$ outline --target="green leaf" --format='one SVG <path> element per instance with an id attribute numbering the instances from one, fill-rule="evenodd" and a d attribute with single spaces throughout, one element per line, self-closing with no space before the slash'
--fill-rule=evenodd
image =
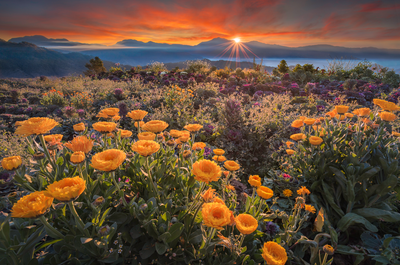
<path id="1" fill-rule="evenodd" d="M 175 224 L 171 226 L 171 227 L 168 231 L 171 235 L 171 236 L 167 241 L 168 244 L 174 240 L 179 237 L 184 229 L 184 224 L 182 223 L 175 223 Z"/>
<path id="2" fill-rule="evenodd" d="M 109 216 L 108 220 L 112 222 L 116 222 L 118 224 L 123 224 L 128 218 L 127 214 L 120 212 L 117 212 L 113 213 L 113 214 Z"/>
<path id="3" fill-rule="evenodd" d="M 337 225 L 340 230 L 344 232 L 345 231 L 352 225 L 359 224 L 363 224 L 369 231 L 373 232 L 377 232 L 378 230 L 378 228 L 374 225 L 372 224 L 366 219 L 364 217 L 354 213 L 347 213 L 346 215 L 341 218 Z"/>
<path id="4" fill-rule="evenodd" d="M 141 226 L 142 225 L 135 225 L 135 227 L 134 225 L 130 231 L 130 234 L 133 239 L 136 239 L 140 237 L 141 235 L 142 237 Z"/>
<path id="5" fill-rule="evenodd" d="M 202 231 L 199 229 L 190 234 L 189 239 L 188 238 L 189 243 L 194 244 L 200 244 L 203 240 L 203 238 Z"/>
<path id="6" fill-rule="evenodd" d="M 168 232 L 166 232 L 164 233 L 158 237 L 158 240 L 162 241 L 167 242 L 166 240 L 172 235 Z"/>
<path id="7" fill-rule="evenodd" d="M 371 221 L 373 221 L 381 219 L 386 222 L 399 222 L 400 220 L 400 213 L 398 213 L 394 211 L 390 211 L 374 208 L 359 208 L 361 209 L 357 209 L 353 210 L 353 212 Z"/>
<path id="8" fill-rule="evenodd" d="M 154 243 L 147 241 L 144 245 L 142 249 L 142 250 L 139 251 L 139 253 L 142 259 L 146 259 L 150 257 L 155 251 L 155 245 L 151 245 Z"/>
<path id="9" fill-rule="evenodd" d="M 62 165 L 64 162 L 64 160 L 62 156 L 61 156 L 57 159 L 56 164 L 58 165 Z"/>
<path id="10" fill-rule="evenodd" d="M 159 255 L 163 255 L 166 251 L 168 247 L 164 244 L 157 242 L 155 244 L 155 248 L 157 252 Z"/>

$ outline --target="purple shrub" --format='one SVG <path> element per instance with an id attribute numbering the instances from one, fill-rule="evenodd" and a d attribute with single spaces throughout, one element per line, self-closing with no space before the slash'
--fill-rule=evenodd
<path id="1" fill-rule="evenodd" d="M 126 116 L 128 112 L 128 108 L 126 104 L 127 103 L 121 102 L 118 106 L 120 115 L 123 117 L 125 117 Z"/>
<path id="2" fill-rule="evenodd" d="M 79 116 L 79 117 L 83 117 L 85 114 L 85 110 L 81 109 L 79 109 L 78 108 L 77 113 Z"/>
<path id="3" fill-rule="evenodd" d="M 64 111 L 63 111 L 66 116 L 70 118 L 73 117 L 73 116 L 76 112 L 75 108 L 70 106 L 66 106 L 64 109 Z"/>
<path id="4" fill-rule="evenodd" d="M 114 91 L 114 95 L 117 100 L 119 100 L 123 99 L 124 95 L 123 97 L 123 90 L 120 88 L 116 88 Z"/>
<path id="5" fill-rule="evenodd" d="M 226 136 L 230 141 L 240 143 L 242 140 L 243 136 L 241 131 L 239 130 L 229 130 L 227 134 L 226 135 Z"/>
<path id="6" fill-rule="evenodd" d="M 274 223 L 275 222 L 268 221 L 270 222 L 266 222 L 265 225 L 264 232 L 272 236 L 272 237 L 277 233 L 279 232 L 279 226 Z"/>
<path id="7" fill-rule="evenodd" d="M 28 100 L 26 98 L 22 98 L 21 101 L 21 103 L 28 103 Z"/>

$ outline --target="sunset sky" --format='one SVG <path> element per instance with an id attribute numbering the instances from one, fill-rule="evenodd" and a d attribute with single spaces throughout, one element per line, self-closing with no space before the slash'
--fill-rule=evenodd
<path id="1" fill-rule="evenodd" d="M 31 35 L 41 35 L 51 38 L 66 38 L 71 41 L 111 45 L 125 39 L 194 45 L 218 37 L 230 39 L 240 37 L 244 42 L 254 40 L 270 44 L 276 44 L 293 47 L 317 44 L 328 44 L 349 47 L 359 47 L 400 48 L 400 0 L 334 0 L 330 1 L 316 0 L 150 0 L 143 1 L 129 0 L 112 1 L 108 0 L 70 0 L 66 1 L 44 0 L 35 1 L 27 0 L 16 0 L 14 1 L 0 1 L 0 38 L 7 39 Z"/>

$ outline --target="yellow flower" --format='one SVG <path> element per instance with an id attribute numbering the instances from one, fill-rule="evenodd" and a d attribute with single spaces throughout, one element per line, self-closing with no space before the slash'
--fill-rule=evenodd
<path id="1" fill-rule="evenodd" d="M 351 118 L 355 115 L 350 113 L 349 113 L 345 113 L 345 117 L 347 118 Z"/>
<path id="2" fill-rule="evenodd" d="M 333 255 L 334 253 L 334 248 L 330 245 L 326 244 L 328 245 L 324 245 L 323 250 L 323 251 L 329 255 Z"/>
<path id="3" fill-rule="evenodd" d="M 339 120 L 340 118 L 340 121 L 344 120 L 346 117 L 344 115 L 340 115 L 339 114 L 335 115 L 335 118 Z"/>
<path id="4" fill-rule="evenodd" d="M 178 138 L 180 142 L 184 143 L 188 141 L 189 141 L 190 137 L 190 132 L 186 131 L 181 131 L 180 134 L 179 138 Z"/>
<path id="5" fill-rule="evenodd" d="M 98 114 L 96 117 L 109 118 L 116 116 L 119 114 L 119 108 L 105 108 L 107 109 L 102 109 Z"/>
<path id="6" fill-rule="evenodd" d="M 225 203 L 222 199 L 218 197 L 214 197 L 212 200 L 212 202 L 219 203 L 225 205 Z"/>
<path id="7" fill-rule="evenodd" d="M 304 116 L 300 116 L 299 119 L 303 121 L 308 118 Z"/>
<path id="8" fill-rule="evenodd" d="M 141 140 L 154 140 L 156 136 L 157 135 L 151 132 L 143 132 L 138 134 L 138 139 Z"/>
<path id="9" fill-rule="evenodd" d="M 286 144 L 288 148 L 291 148 L 292 145 L 294 145 L 294 143 L 290 141 L 287 141 Z"/>
<path id="10" fill-rule="evenodd" d="M 76 199 L 82 194 L 86 187 L 85 181 L 81 178 L 77 176 L 76 177 L 70 178 L 66 178 L 59 180 L 61 181 L 56 181 L 48 186 L 45 192 L 44 192 L 46 196 L 52 197 L 62 202 L 68 202 Z"/>
<path id="11" fill-rule="evenodd" d="M 262 186 L 261 185 L 261 178 L 257 175 L 250 175 L 249 179 L 248 181 L 251 186 L 256 187 Z"/>
<path id="12" fill-rule="evenodd" d="M 400 133 L 398 132 L 392 132 L 392 135 L 396 137 L 400 137 Z"/>
<path id="13" fill-rule="evenodd" d="M 230 190 L 235 191 L 235 187 L 229 184 L 225 187 Z"/>
<path id="14" fill-rule="evenodd" d="M 112 118 L 113 121 L 119 121 L 121 117 L 118 115 L 114 116 Z"/>
<path id="15" fill-rule="evenodd" d="M 395 104 L 396 103 L 385 101 L 386 100 L 377 99 L 373 99 L 373 103 L 376 105 L 377 105 L 383 109 L 385 111 L 395 111 L 400 110 L 400 107 Z"/>
<path id="16" fill-rule="evenodd" d="M 215 162 L 208 160 L 201 160 L 195 162 L 192 167 L 191 173 L 194 175 L 196 180 L 207 183 L 207 184 L 212 181 L 218 181 L 222 174 L 221 169 Z"/>
<path id="17" fill-rule="evenodd" d="M 218 162 L 222 162 L 226 161 L 226 157 L 224 156 L 220 156 L 214 155 L 212 159 Z"/>
<path id="18" fill-rule="evenodd" d="M 106 172 L 115 170 L 124 162 L 126 158 L 126 154 L 123 151 L 115 149 L 110 149 L 104 151 L 100 153 L 95 154 L 92 158 L 92 162 L 91 166 L 96 169 L 102 171 L 106 171 Z"/>
<path id="19" fill-rule="evenodd" d="M 260 197 L 266 200 L 271 198 L 272 197 L 274 193 L 273 192 L 270 188 L 263 186 L 259 186 L 256 191 L 259 197 Z"/>
<path id="20" fill-rule="evenodd" d="M 285 249 L 277 243 L 275 242 L 269 241 L 264 243 L 262 250 L 262 256 L 267 263 L 267 264 L 274 265 L 285 265 L 288 259 L 287 254 Z"/>
<path id="21" fill-rule="evenodd" d="M 390 112 L 380 112 L 379 115 L 380 116 L 382 120 L 387 121 L 393 121 L 397 119 L 397 116 L 394 114 Z"/>
<path id="22" fill-rule="evenodd" d="M 354 109 L 353 113 L 358 116 L 363 117 L 364 117 L 369 115 L 371 110 L 368 108 L 360 108 L 355 110 Z"/>
<path id="23" fill-rule="evenodd" d="M 285 189 L 285 191 L 284 189 L 282 193 L 283 195 L 283 196 L 287 197 L 291 197 L 293 194 L 293 192 L 289 189 Z"/>
<path id="24" fill-rule="evenodd" d="M 83 162 L 85 159 L 85 153 L 81 151 L 76 151 L 78 152 L 75 152 L 71 155 L 70 160 L 71 162 L 75 164 L 79 164 Z"/>
<path id="25" fill-rule="evenodd" d="M 138 140 L 140 141 L 136 141 L 131 147 L 132 150 L 140 154 L 141 155 L 146 157 L 151 155 L 157 152 L 160 148 L 160 144 L 157 143 L 157 142 L 150 140 Z"/>
<path id="26" fill-rule="evenodd" d="M 220 149 L 214 149 L 213 151 L 215 155 L 219 155 L 219 156 L 224 154 L 226 152 L 224 150 Z"/>
<path id="27" fill-rule="evenodd" d="M 181 131 L 173 129 L 171 131 L 170 129 L 170 133 L 169 131 L 171 137 L 175 138 L 179 138 L 181 133 Z"/>
<path id="28" fill-rule="evenodd" d="M 248 214 L 239 214 L 235 219 L 237 229 L 244 235 L 247 235 L 252 233 L 257 229 L 258 225 L 258 223 L 256 219 L 252 216 Z"/>
<path id="29" fill-rule="evenodd" d="M 315 146 L 320 145 L 323 141 L 323 139 L 319 137 L 315 136 L 311 136 L 309 139 L 310 143 L 311 144 Z"/>
<path id="30" fill-rule="evenodd" d="M 74 131 L 79 132 L 85 131 L 85 124 L 83 123 L 79 123 L 74 125 L 73 126 Z"/>
<path id="31" fill-rule="evenodd" d="M 143 130 L 152 132 L 154 133 L 158 133 L 163 131 L 169 126 L 166 122 L 158 120 L 152 120 L 154 121 L 150 121 L 144 124 L 142 128 Z"/>
<path id="32" fill-rule="evenodd" d="M 305 194 L 309 195 L 310 193 L 310 191 L 304 186 L 303 186 L 297 190 L 297 194 L 300 195 L 307 195 Z"/>
<path id="33" fill-rule="evenodd" d="M 335 106 L 335 109 L 338 114 L 342 115 L 346 113 L 348 111 L 349 107 L 347 106 L 341 105 L 337 105 L 339 106 Z"/>
<path id="34" fill-rule="evenodd" d="M 224 166 L 227 170 L 231 171 L 235 171 L 239 169 L 240 167 L 240 165 L 234 161 L 228 160 L 230 161 L 226 161 L 224 164 Z"/>
<path id="35" fill-rule="evenodd" d="M 202 142 L 195 142 L 192 147 L 192 150 L 197 150 L 197 151 L 205 148 L 206 144 Z"/>
<path id="36" fill-rule="evenodd" d="M 299 134 L 294 134 L 290 136 L 291 139 L 297 141 L 302 140 L 306 138 L 306 135 L 302 133 L 297 133 Z"/>
<path id="37" fill-rule="evenodd" d="M 337 114 L 336 110 L 332 110 L 332 111 L 326 113 L 325 115 L 331 117 L 329 118 L 334 118 Z"/>
<path id="38" fill-rule="evenodd" d="M 140 127 L 142 127 L 145 123 L 146 122 L 140 121 L 139 122 Z M 137 129 L 138 127 L 138 122 L 135 122 L 134 125 Z"/>
<path id="39" fill-rule="evenodd" d="M 51 206 L 54 199 L 45 195 L 43 191 L 37 191 L 27 195 L 23 197 L 14 204 L 11 211 L 11 216 L 14 218 L 36 218 L 46 213 Z"/>
<path id="40" fill-rule="evenodd" d="M 128 138 L 132 136 L 132 131 L 126 130 L 119 130 L 119 131 L 121 134 L 121 138 Z"/>
<path id="41" fill-rule="evenodd" d="M 231 213 L 227 206 L 224 204 L 213 202 L 211 203 L 205 203 L 202 208 L 202 213 L 203 221 L 204 225 L 218 229 L 223 229 L 223 226 L 229 225 L 231 222 Z"/>
<path id="42" fill-rule="evenodd" d="M 294 150 L 290 149 L 286 149 L 286 153 L 289 155 L 292 155 L 296 153 Z"/>
<path id="43" fill-rule="evenodd" d="M 148 113 L 147 111 L 139 110 L 134 110 L 130 112 L 126 115 L 136 121 L 139 121 L 143 119 Z"/>
<path id="44" fill-rule="evenodd" d="M 67 143 L 63 144 L 72 151 L 74 152 L 81 151 L 85 153 L 85 154 L 89 153 L 92 149 L 94 141 L 85 136 L 80 136 L 76 137 L 71 141 Z"/>
<path id="45" fill-rule="evenodd" d="M 115 131 L 116 127 L 116 123 L 112 122 L 97 122 L 92 125 L 94 130 L 95 130 L 102 133 L 109 133 Z"/>
<path id="46" fill-rule="evenodd" d="M 62 134 L 50 134 L 52 135 L 48 135 L 44 136 L 45 141 L 48 142 L 56 141 L 58 142 L 62 140 L 63 136 Z"/>
<path id="47" fill-rule="evenodd" d="M 215 196 L 215 189 L 210 188 L 201 195 L 202 197 L 205 202 L 209 202 L 213 201 L 213 200 Z"/>
<path id="48" fill-rule="evenodd" d="M 304 123 L 308 125 L 313 125 L 315 123 L 316 119 L 312 118 L 308 118 L 304 120 Z"/>
<path id="49" fill-rule="evenodd" d="M 301 128 L 303 125 L 303 120 L 296 120 L 292 122 L 291 126 L 295 128 Z"/>
<path id="50" fill-rule="evenodd" d="M 22 160 L 20 156 L 10 156 L 12 157 L 7 157 L 3 158 L 1 164 L 3 168 L 9 171 L 17 169 L 21 166 L 22 162 Z"/>
<path id="51" fill-rule="evenodd" d="M 305 208 L 305 210 L 312 213 L 315 213 L 316 211 L 315 207 L 311 206 L 313 205 L 307 205 L 306 203 Z"/>
<path id="52" fill-rule="evenodd" d="M 203 128 L 203 126 L 199 124 L 190 124 L 185 126 L 184 125 L 184 129 L 185 129 L 191 132 L 196 132 Z"/>
<path id="53" fill-rule="evenodd" d="M 33 135 L 38 135 L 47 133 L 52 129 L 59 124 L 59 123 L 52 119 L 46 118 L 41 118 L 37 117 L 35 118 L 31 118 L 25 121 L 18 126 L 15 132 L 16 135 L 28 136 Z"/>

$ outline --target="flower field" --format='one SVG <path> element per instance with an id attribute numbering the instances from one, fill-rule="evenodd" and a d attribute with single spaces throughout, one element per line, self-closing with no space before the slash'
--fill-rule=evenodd
<path id="1" fill-rule="evenodd" d="M 400 132 L 398 117 L 399 76 L 386 70 L 377 72 L 362 63 L 350 70 L 322 71 L 305 65 L 289 70 L 282 63 L 272 75 L 264 72 L 261 65 L 252 69 L 216 70 L 198 62 L 183 70 L 166 71 L 161 64 L 153 64 L 149 69 L 113 70 L 96 76 L 47 79 L 0 80 L 0 114 L 2 134 L 0 140 L 1 175 L 0 184 L 0 261 L 4 264 L 29 264 L 266 264 L 273 265 L 296 264 L 400 264 L 399 142 Z"/>

